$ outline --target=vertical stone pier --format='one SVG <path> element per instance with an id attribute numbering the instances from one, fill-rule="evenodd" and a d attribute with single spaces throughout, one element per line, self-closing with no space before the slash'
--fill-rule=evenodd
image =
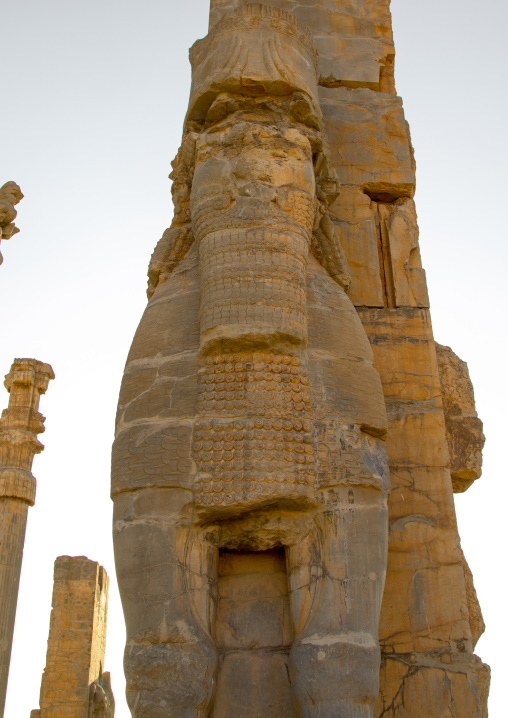
<path id="1" fill-rule="evenodd" d="M 28 509 L 35 501 L 36 481 L 31 472 L 33 456 L 45 448 L 36 436 L 44 431 L 45 417 L 38 411 L 40 396 L 46 392 L 49 382 L 55 376 L 51 366 L 34 359 L 16 359 L 4 383 L 10 394 L 9 407 L 3 411 L 0 421 L 0 717 L 4 714 L 10 660 Z"/>
<path id="2" fill-rule="evenodd" d="M 110 685 L 109 673 L 103 673 L 106 642 L 109 577 L 103 567 L 83 556 L 78 557 L 60 556 L 55 561 L 52 605 L 46 663 L 41 683 L 40 700 L 40 709 L 32 711 L 32 718 L 89 718 L 96 716 L 111 718 L 114 714 L 114 701 Z"/>

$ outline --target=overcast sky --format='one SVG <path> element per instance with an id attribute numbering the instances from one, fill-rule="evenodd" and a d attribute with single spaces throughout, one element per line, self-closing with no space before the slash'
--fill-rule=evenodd
<path id="1" fill-rule="evenodd" d="M 50 615 L 53 563 L 58 554 L 85 555 L 105 566 L 111 581 L 106 669 L 111 671 L 118 718 L 127 718 L 122 663 L 124 627 L 113 567 L 109 489 L 110 452 L 119 384 L 131 339 L 146 303 L 146 268 L 154 245 L 173 217 L 168 172 L 180 141 L 190 82 L 187 49 L 207 32 L 208 0 L 15 0 L 2 8 L 2 145 L 0 183 L 17 180 L 26 197 L 18 206 L 19 234 L 1 246 L 5 262 L 0 268 L 1 343 L 0 375 L 8 372 L 14 356 L 33 357 L 52 364 L 57 376 L 40 405 L 47 417 L 46 451 L 33 462 L 39 488 L 35 508 L 30 508 L 5 718 L 25 718 L 37 707 Z M 505 685 L 508 668 L 507 652 L 499 637 L 506 634 L 506 534 L 508 495 L 504 448 L 505 436 L 507 329 L 503 308 L 508 263 L 506 217 L 507 113 L 506 85 L 508 12 L 506 0 L 393 0 L 397 90 L 403 98 L 416 152 L 418 188 L 416 198 L 421 234 L 421 254 L 427 272 L 435 337 L 468 362 L 487 439 L 483 478 L 456 502 L 463 547 L 472 569 L 488 628 L 476 651 L 493 667 L 490 718 L 506 717 Z M 0 409 L 7 406 L 8 394 L 0 388 Z"/>

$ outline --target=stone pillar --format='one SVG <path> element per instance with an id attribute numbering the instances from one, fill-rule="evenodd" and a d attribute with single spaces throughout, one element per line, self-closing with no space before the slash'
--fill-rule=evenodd
<path id="1" fill-rule="evenodd" d="M 36 435 L 43 432 L 45 418 L 38 412 L 40 395 L 46 392 L 49 381 L 55 377 L 51 366 L 33 359 L 15 359 L 4 385 L 10 393 L 9 407 L 2 414 L 0 421 L 0 717 L 4 712 L 11 650 L 28 509 L 35 501 L 36 481 L 31 472 L 33 456 L 44 448 Z"/>
<path id="2" fill-rule="evenodd" d="M 40 699 L 40 709 L 31 712 L 33 717 L 40 718 L 91 718 L 95 716 L 110 718 L 114 715 L 114 700 L 111 690 L 109 673 L 103 673 L 106 641 L 108 593 L 109 581 L 106 571 L 99 564 L 84 557 L 60 556 L 55 561 L 52 605 L 46 662 L 41 684 Z"/>

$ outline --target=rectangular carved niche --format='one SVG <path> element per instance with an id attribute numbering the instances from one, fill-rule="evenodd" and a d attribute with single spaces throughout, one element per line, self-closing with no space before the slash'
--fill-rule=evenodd
<path id="1" fill-rule="evenodd" d="M 219 650 L 220 658 L 216 697 L 211 715 L 215 718 L 256 718 L 260 716 L 276 715 L 282 718 L 295 718 L 295 713 L 292 705 L 288 672 L 288 657 L 293 638 L 289 602 L 285 552 L 283 548 L 257 552 L 220 550 L 219 558 L 217 601 L 217 612 L 214 635 Z"/>

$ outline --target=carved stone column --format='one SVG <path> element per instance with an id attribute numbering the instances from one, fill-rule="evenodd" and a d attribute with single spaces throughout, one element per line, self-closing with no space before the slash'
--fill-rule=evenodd
<path id="1" fill-rule="evenodd" d="M 28 507 L 35 505 L 36 481 L 31 472 L 33 456 L 45 448 L 36 436 L 43 432 L 45 417 L 38 411 L 40 396 L 46 392 L 49 382 L 55 376 L 51 366 L 33 359 L 16 359 L 5 379 L 5 386 L 10 393 L 9 406 L 2 414 L 0 421 L 0 717 L 4 712 L 10 659 L 26 526 Z"/>

